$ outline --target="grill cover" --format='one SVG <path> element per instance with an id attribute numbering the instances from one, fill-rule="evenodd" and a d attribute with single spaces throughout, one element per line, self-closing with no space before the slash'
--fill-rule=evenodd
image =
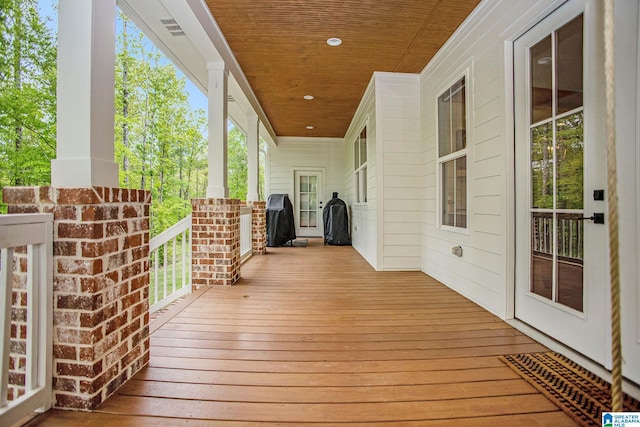
<path id="1" fill-rule="evenodd" d="M 350 245 L 348 214 L 347 207 L 344 201 L 338 198 L 338 193 L 334 191 L 333 198 L 328 202 L 327 202 L 323 210 L 324 240 L 324 244 L 339 245 Z"/>
<path id="2" fill-rule="evenodd" d="M 287 194 L 272 194 L 268 197 L 266 211 L 267 241 L 267 247 L 273 247 L 281 246 L 296 238 L 293 211 L 292 205 Z"/>

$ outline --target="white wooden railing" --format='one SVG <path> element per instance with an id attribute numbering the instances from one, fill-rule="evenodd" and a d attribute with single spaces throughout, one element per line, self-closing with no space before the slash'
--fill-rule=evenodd
<path id="1" fill-rule="evenodd" d="M 191 215 L 190 215 L 150 240 L 150 312 L 152 313 L 162 308 L 186 294 L 191 292 Z M 240 243 L 241 263 L 252 255 L 252 208 L 244 206 L 240 208 Z"/>
<path id="2" fill-rule="evenodd" d="M 252 255 L 252 208 L 244 206 L 240 208 L 240 252 L 241 262 L 243 262 L 247 259 Z"/>
<path id="3" fill-rule="evenodd" d="M 541 213 L 537 212 L 533 214 L 532 250 L 535 254 L 550 257 L 554 254 L 554 242 L 557 246 L 556 251 L 557 256 L 565 261 L 581 263 L 583 259 L 584 237 L 582 214 L 558 214 L 556 232 L 556 236 L 554 238 L 554 216 L 550 213 Z"/>
<path id="4" fill-rule="evenodd" d="M 2 336 L 0 343 L 0 425 L 9 426 L 35 411 L 46 411 L 51 407 L 52 397 L 52 345 L 53 313 L 52 288 L 53 266 L 53 216 L 49 214 L 21 214 L 19 215 L 0 215 L 0 288 L 3 296 L 0 302 L 0 317 L 2 321 Z M 14 275 L 14 254 L 19 253 L 15 249 L 26 246 L 26 276 L 27 305 L 26 336 L 25 394 L 14 400 L 8 402 L 9 366 L 11 342 L 12 298 Z"/>
<path id="5" fill-rule="evenodd" d="M 152 313 L 162 308 L 183 296 L 191 292 L 191 214 L 152 239 L 149 244 L 150 254 L 150 312 Z"/>

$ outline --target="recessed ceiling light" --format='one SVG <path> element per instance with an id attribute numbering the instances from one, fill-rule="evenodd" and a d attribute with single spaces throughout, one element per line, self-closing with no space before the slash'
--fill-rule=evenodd
<path id="1" fill-rule="evenodd" d="M 310 95 L 305 95 L 303 98 L 306 100 L 313 100 L 314 98 L 314 96 Z"/>
<path id="2" fill-rule="evenodd" d="M 310 130 L 314 129 L 314 126 L 309 125 L 305 127 L 307 128 L 306 129 Z"/>
<path id="3" fill-rule="evenodd" d="M 537 62 L 540 65 L 548 65 L 552 63 L 552 58 L 548 56 L 546 56 L 538 59 Z"/>
<path id="4" fill-rule="evenodd" d="M 338 46 L 342 44 L 342 40 L 340 38 L 332 37 L 327 40 L 327 44 L 331 46 Z"/>

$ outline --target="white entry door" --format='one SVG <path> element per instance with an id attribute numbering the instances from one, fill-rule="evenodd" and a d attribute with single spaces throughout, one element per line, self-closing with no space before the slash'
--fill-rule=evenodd
<path id="1" fill-rule="evenodd" d="M 321 237 L 323 233 L 322 208 L 323 203 L 322 200 L 323 190 L 322 186 L 323 180 L 323 175 L 322 171 L 296 170 L 294 174 L 295 186 L 295 192 L 294 209 L 296 228 L 296 235 L 304 237 Z"/>
<path id="2" fill-rule="evenodd" d="M 602 15 L 597 0 L 571 0 L 544 19 L 514 43 L 516 194 L 516 266 L 515 313 L 517 318 L 605 366 L 610 366 L 610 324 L 607 235 L 606 214 L 606 151 L 604 134 L 602 52 L 599 39 L 602 33 Z"/>

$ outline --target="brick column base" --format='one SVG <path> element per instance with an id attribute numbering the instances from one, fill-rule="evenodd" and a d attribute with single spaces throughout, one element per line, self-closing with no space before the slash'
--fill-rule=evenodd
<path id="1" fill-rule="evenodd" d="M 205 286 L 220 285 L 233 285 L 240 279 L 240 201 L 235 199 L 209 199 L 192 199 L 192 283 L 195 289 Z"/>
<path id="2" fill-rule="evenodd" d="M 264 255 L 267 251 L 267 247 L 266 245 L 267 241 L 266 218 L 266 201 L 251 201 L 246 204 L 252 207 L 252 251 L 254 255 Z"/>
<path id="3" fill-rule="evenodd" d="M 86 188 L 4 187 L 3 200 L 8 206 L 9 213 L 53 213 L 54 217 L 54 361 L 54 407 L 93 410 L 145 365 L 149 359 L 149 213 L 151 194 L 145 191 L 98 187 Z"/>

